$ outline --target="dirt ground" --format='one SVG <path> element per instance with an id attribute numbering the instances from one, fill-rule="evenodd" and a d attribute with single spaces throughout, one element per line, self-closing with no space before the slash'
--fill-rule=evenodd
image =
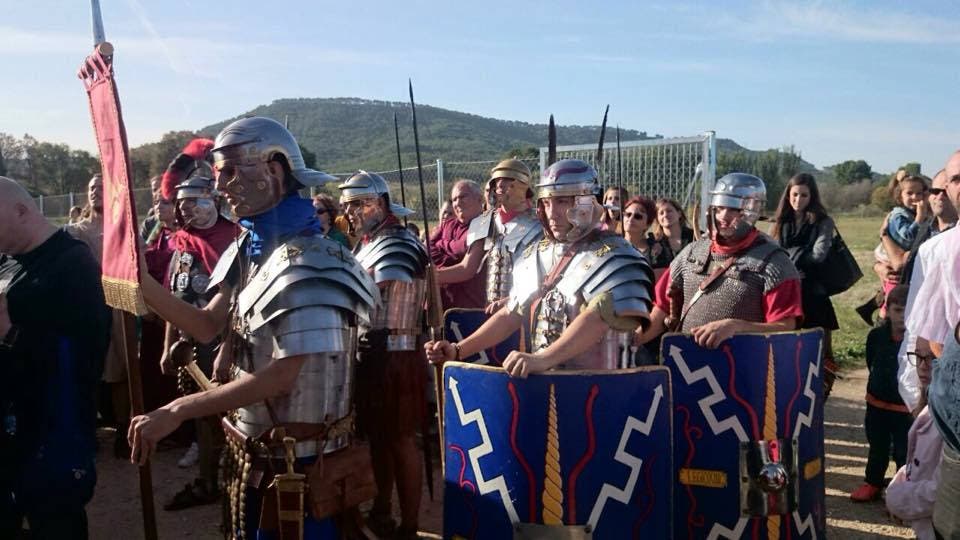
<path id="1" fill-rule="evenodd" d="M 827 472 L 826 486 L 828 537 L 849 540 L 896 538 L 914 538 L 911 529 L 895 525 L 887 515 L 882 502 L 857 504 L 850 501 L 849 493 L 861 484 L 867 453 L 867 447 L 863 427 L 866 369 L 847 373 L 844 380 L 838 380 L 833 393 L 827 403 L 825 432 Z M 99 480 L 95 497 L 88 507 L 91 539 L 143 539 L 137 469 L 128 463 L 112 457 L 110 441 L 113 433 L 103 429 L 100 433 L 101 449 L 98 464 Z M 219 539 L 220 505 L 203 506 L 176 512 L 164 512 L 161 505 L 194 476 L 195 470 L 178 468 L 175 463 L 183 453 L 183 448 L 169 448 L 159 453 L 152 466 L 154 492 L 159 538 L 164 539 Z M 437 539 L 441 524 L 441 509 L 438 491 L 433 504 L 424 493 L 421 523 L 424 537 Z M 438 468 L 434 476 L 438 490 L 440 485 L 440 473 Z M 887 476 L 894 473 L 892 463 Z"/>

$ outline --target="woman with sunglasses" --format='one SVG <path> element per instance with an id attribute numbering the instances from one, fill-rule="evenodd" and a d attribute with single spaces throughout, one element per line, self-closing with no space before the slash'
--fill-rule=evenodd
<path id="1" fill-rule="evenodd" d="M 651 249 L 654 244 L 653 238 L 649 235 L 648 231 L 656 212 L 655 204 L 651 199 L 641 196 L 634 196 L 627 201 L 624 206 L 624 236 L 633 246 L 650 260 L 651 256 Z"/>
<path id="2" fill-rule="evenodd" d="M 325 237 L 329 238 L 336 241 L 350 250 L 352 245 L 346 235 L 333 225 L 338 213 L 338 206 L 330 195 L 324 193 L 320 193 L 313 197 L 313 203 Z"/>
<path id="3" fill-rule="evenodd" d="M 825 391 L 828 396 L 833 376 L 837 368 L 833 358 L 831 332 L 840 329 L 833 305 L 818 277 L 823 270 L 823 265 L 832 247 L 836 230 L 834 222 L 828 215 L 821 201 L 816 181 L 812 175 L 801 172 L 790 179 L 781 197 L 775 214 L 772 235 L 788 253 L 802 276 L 801 288 L 802 304 L 804 317 L 801 328 L 812 328 L 821 327 L 824 331 L 824 352 L 825 366 L 828 373 L 825 377 Z"/>

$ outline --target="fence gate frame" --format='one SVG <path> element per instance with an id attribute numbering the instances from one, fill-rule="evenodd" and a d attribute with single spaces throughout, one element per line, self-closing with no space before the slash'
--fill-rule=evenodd
<path id="1" fill-rule="evenodd" d="M 695 206 L 694 191 L 699 184 L 700 224 L 706 224 L 706 210 L 709 205 L 710 195 L 716 180 L 717 162 L 716 131 L 707 131 L 698 136 L 621 141 L 621 159 L 625 164 L 632 159 L 635 166 L 624 166 L 623 185 L 633 194 L 642 194 L 649 197 L 671 196 L 688 209 Z M 576 158 L 592 163 L 597 167 L 601 182 L 606 187 L 616 186 L 617 162 L 616 140 L 610 141 L 608 136 L 604 142 L 602 164 L 594 163 L 598 144 L 586 144 L 558 146 L 556 150 L 557 159 Z M 682 173 L 675 174 L 668 182 L 683 187 L 675 193 L 665 193 L 643 187 L 663 182 L 662 175 L 676 171 L 683 168 Z M 644 169 L 644 160 L 652 157 L 658 162 L 660 179 L 644 179 L 645 175 L 657 172 Z M 540 147 L 540 171 L 545 170 L 548 151 L 548 147 Z M 696 175 L 696 164 L 687 168 L 695 148 L 700 159 L 694 162 L 702 165 L 700 174 Z M 671 149 L 679 149 L 685 156 L 671 155 Z M 664 167 L 667 160 L 672 167 Z"/>

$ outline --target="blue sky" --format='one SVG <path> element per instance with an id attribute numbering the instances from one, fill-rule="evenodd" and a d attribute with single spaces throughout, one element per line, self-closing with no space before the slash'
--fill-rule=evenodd
<path id="1" fill-rule="evenodd" d="M 404 101 L 408 76 L 414 81 L 418 102 L 497 118 L 542 122 L 553 112 L 561 124 L 598 124 L 605 103 L 611 103 L 611 124 L 680 137 L 710 130 L 756 150 L 794 144 L 806 159 L 821 167 L 846 159 L 864 159 L 884 173 L 908 161 L 920 161 L 926 174 L 934 174 L 960 142 L 960 3 L 916 0 L 912 2 L 554 2 L 300 1 L 101 0 L 107 37 L 117 48 L 116 71 L 131 145 L 157 140 L 164 131 L 198 128 L 284 97 L 357 97 Z M 88 1 L 83 0 L 0 0 L 0 56 L 7 71 L 0 89 L 0 131 L 66 143 L 91 150 L 94 146 L 85 99 L 75 72 L 91 43 Z"/>

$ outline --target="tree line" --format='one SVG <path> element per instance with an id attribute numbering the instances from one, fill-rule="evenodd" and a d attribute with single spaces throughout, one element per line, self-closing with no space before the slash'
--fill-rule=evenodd
<path id="1" fill-rule="evenodd" d="M 849 211 L 868 207 L 884 210 L 889 209 L 891 202 L 885 194 L 890 175 L 877 174 L 865 160 L 848 160 L 817 171 L 809 171 L 799 152 L 792 146 L 764 151 L 720 151 L 717 157 L 717 177 L 735 171 L 755 174 L 767 182 L 768 206 L 772 209 L 777 202 L 789 178 L 799 172 L 812 172 L 817 178 L 825 205 L 832 211 Z M 53 195 L 85 192 L 89 179 L 101 170 L 98 157 L 84 150 L 74 149 L 65 144 L 41 141 L 29 135 L 20 138 L 0 132 L 0 175 L 17 179 L 34 195 Z M 149 178 L 160 174 L 188 141 L 195 137 L 212 135 L 188 131 L 167 132 L 159 141 L 131 148 L 131 173 L 135 188 L 149 188 Z M 519 145 L 503 155 L 534 157 L 539 154 L 535 147 Z M 316 166 L 316 155 L 301 146 L 308 167 Z M 912 174 L 920 174 L 920 164 L 912 162 L 900 167 Z"/>

